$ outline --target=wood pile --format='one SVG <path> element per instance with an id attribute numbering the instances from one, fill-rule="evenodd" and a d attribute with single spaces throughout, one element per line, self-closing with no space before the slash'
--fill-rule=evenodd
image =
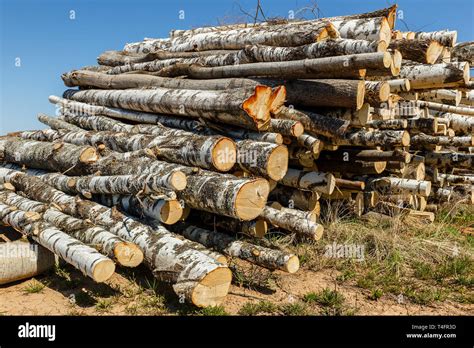
<path id="1" fill-rule="evenodd" d="M 227 258 L 239 258 L 269 269 L 295 273 L 299 267 L 298 257 L 288 251 L 262 246 L 265 235 L 276 230 L 294 235 L 298 240 L 318 241 L 325 231 L 321 223 L 336 203 L 353 215 L 374 214 L 411 216 L 432 222 L 439 203 L 460 200 L 473 204 L 474 81 L 469 78 L 469 65 L 473 59 L 472 42 L 456 44 L 456 31 L 405 33 L 394 29 L 396 6 L 374 12 L 313 20 L 266 22 L 171 31 L 169 38 L 147 40 L 126 45 L 122 51 L 106 51 L 98 57 L 99 65 L 65 73 L 62 78 L 68 88 L 61 97 L 51 95 L 49 101 L 57 106 L 57 118 L 40 113 L 37 118 L 50 129 L 16 132 L 0 138 L 1 170 L 0 219 L 29 237 L 98 282 L 106 280 L 114 273 L 115 264 L 133 268 L 143 261 L 158 279 L 170 282 L 177 295 L 198 306 L 219 304 L 227 294 L 232 278 Z"/>

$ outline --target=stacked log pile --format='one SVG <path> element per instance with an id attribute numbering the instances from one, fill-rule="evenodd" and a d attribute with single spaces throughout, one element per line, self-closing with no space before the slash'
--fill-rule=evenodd
<path id="1" fill-rule="evenodd" d="M 158 278 L 170 282 L 176 294 L 200 307 L 221 303 L 232 281 L 226 258 L 239 258 L 269 269 L 295 273 L 299 267 L 298 257 L 284 250 L 265 247 L 258 241 L 273 230 L 295 235 L 299 240 L 319 240 L 325 231 L 321 223 L 336 203 L 352 214 L 400 214 L 432 221 L 438 204 L 456 199 L 473 204 L 474 88 L 469 76 L 469 63 L 473 60 L 471 43 L 456 44 L 456 31 L 407 33 L 394 30 L 396 6 L 364 14 L 300 21 L 267 22 L 171 31 L 170 38 L 148 40 L 126 45 L 122 51 L 106 51 L 98 59 L 99 66 L 67 72 L 61 77 L 68 88 L 61 97 L 50 96 L 49 101 L 57 106 L 57 117 L 39 114 L 38 119 L 50 129 L 16 132 L 0 138 L 1 169 L 0 218 L 97 281 L 106 281 L 114 271 L 115 264 L 134 268 L 143 261 Z"/>

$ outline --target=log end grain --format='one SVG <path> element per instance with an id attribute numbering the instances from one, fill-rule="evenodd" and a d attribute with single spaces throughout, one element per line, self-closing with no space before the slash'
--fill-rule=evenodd
<path id="1" fill-rule="evenodd" d="M 79 159 L 81 163 L 87 164 L 96 162 L 99 158 L 99 157 L 98 153 L 96 149 L 92 147 L 88 147 L 90 148 L 85 149 L 80 155 Z"/>
<path id="2" fill-rule="evenodd" d="M 365 85 L 364 81 L 359 81 L 358 85 L 357 86 L 356 105 L 356 109 L 359 110 L 364 106 L 365 90 Z"/>
<path id="3" fill-rule="evenodd" d="M 291 255 L 293 256 L 290 256 L 287 262 L 284 267 L 284 270 L 289 273 L 296 273 L 299 269 L 300 265 L 299 258 L 295 255 Z"/>
<path id="4" fill-rule="evenodd" d="M 117 244 L 114 249 L 114 254 L 115 258 L 120 265 L 127 267 L 136 267 L 142 263 L 144 258 L 143 252 L 140 250 L 136 244 L 128 242 L 123 242 Z"/>
<path id="5" fill-rule="evenodd" d="M 100 261 L 94 266 L 94 268 L 92 274 L 92 279 L 97 282 L 104 282 L 107 280 L 114 274 L 115 270 L 115 265 L 113 261 L 109 259 L 105 259 Z"/>
<path id="6" fill-rule="evenodd" d="M 431 41 L 426 51 L 426 61 L 428 64 L 432 64 L 436 63 L 436 62 L 443 51 L 443 47 L 439 42 L 432 40 L 434 41 Z"/>
<path id="7" fill-rule="evenodd" d="M 271 179 L 277 181 L 281 180 L 285 175 L 287 171 L 288 167 L 288 161 L 289 155 L 287 147 L 283 145 L 278 145 L 280 146 L 275 147 L 271 153 L 268 158 L 266 171 Z"/>
<path id="8" fill-rule="evenodd" d="M 384 102 L 388 100 L 390 96 L 390 86 L 388 82 L 383 82 L 380 87 L 379 94 L 380 101 Z"/>
<path id="9" fill-rule="evenodd" d="M 401 145 L 404 146 L 409 146 L 410 142 L 410 136 L 409 132 L 405 131 L 404 130 L 401 138 Z"/>
<path id="10" fill-rule="evenodd" d="M 178 200 L 163 200 L 160 205 L 159 214 L 160 215 L 159 220 L 165 224 L 171 225 L 177 222 L 182 218 L 183 214 L 183 208 Z"/>
<path id="11" fill-rule="evenodd" d="M 237 152 L 235 143 L 229 138 L 221 137 L 216 143 L 212 150 L 212 163 L 216 170 L 224 172 L 228 171 L 234 166 Z"/>
<path id="12" fill-rule="evenodd" d="M 191 302 L 198 307 L 203 307 L 220 305 L 228 293 L 232 278 L 232 273 L 228 267 L 219 267 L 207 274 L 194 288 L 191 297 Z"/>
<path id="13" fill-rule="evenodd" d="M 254 234 L 252 235 L 258 238 L 263 238 L 265 235 L 268 229 L 268 225 L 266 221 L 262 219 L 258 219 L 255 223 L 251 232 Z"/>
<path id="14" fill-rule="evenodd" d="M 270 99 L 270 112 L 273 113 L 277 113 L 278 111 L 283 105 L 286 100 L 287 95 L 286 88 L 285 86 L 279 86 L 275 88 L 273 88 L 272 93 Z"/>
<path id="15" fill-rule="evenodd" d="M 386 52 L 388 47 L 388 45 L 385 41 L 381 40 L 380 40 L 377 45 L 377 52 Z"/>
<path id="16" fill-rule="evenodd" d="M 236 215 L 241 219 L 246 221 L 254 219 L 260 215 L 264 208 L 270 191 L 270 187 L 268 181 L 260 178 L 257 178 L 246 183 L 241 186 L 235 201 L 235 205 Z"/>
<path id="17" fill-rule="evenodd" d="M 177 191 L 180 191 L 185 189 L 187 184 L 187 180 L 186 176 L 183 172 L 179 171 L 176 171 L 171 174 L 170 181 L 170 183 L 173 189 Z"/>
<path id="18" fill-rule="evenodd" d="M 380 25 L 379 40 L 382 40 L 388 43 L 390 43 L 390 42 L 392 35 L 392 30 L 388 21 L 386 18 L 383 18 Z"/>
<path id="19" fill-rule="evenodd" d="M 465 64 L 463 66 L 463 76 L 464 84 L 467 85 L 469 83 L 470 79 L 470 68 L 469 63 L 465 62 Z"/>
<path id="20" fill-rule="evenodd" d="M 272 99 L 272 89 L 269 87 L 260 85 L 256 85 L 255 89 L 253 94 L 242 103 L 242 108 L 251 118 L 257 129 L 262 129 L 263 130 L 267 129 L 270 121 L 270 111 Z"/>

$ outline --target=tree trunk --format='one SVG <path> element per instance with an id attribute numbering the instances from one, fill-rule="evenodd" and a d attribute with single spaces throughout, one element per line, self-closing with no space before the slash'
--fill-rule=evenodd
<path id="1" fill-rule="evenodd" d="M 378 189 L 387 190 L 385 189 L 391 190 L 390 192 L 398 190 L 412 192 L 410 193 L 418 194 L 424 197 L 428 197 L 431 191 L 431 182 L 427 181 L 408 179 L 397 178 L 393 177 L 385 177 L 373 180 L 371 185 Z"/>
<path id="2" fill-rule="evenodd" d="M 279 185 L 271 191 L 269 197 L 269 201 L 277 201 L 281 204 L 288 207 L 292 207 L 301 210 L 312 211 L 316 210 L 318 206 L 319 194 L 313 191 L 304 191 L 297 189 L 293 189 L 289 187 Z"/>
<path id="3" fill-rule="evenodd" d="M 253 63 L 238 65 L 215 67 L 207 67 L 196 65 L 174 64 L 168 72 L 164 72 L 164 75 L 187 75 L 191 78 L 196 79 L 203 79 L 258 76 L 296 79 L 297 78 L 317 78 L 321 79 L 342 78 L 358 78 L 365 77 L 365 68 L 382 69 L 390 67 L 391 57 L 388 52 L 381 52 L 379 53 L 370 53 L 322 58 L 277 62 L 267 62 Z"/>
<path id="4" fill-rule="evenodd" d="M 406 163 L 409 163 L 411 158 L 410 154 L 407 152 L 399 150 L 384 151 L 378 150 L 363 150 L 346 148 L 331 152 L 325 152 L 323 156 L 326 159 L 332 161 L 365 161 L 369 162 L 392 161 L 398 161 Z"/>
<path id="5" fill-rule="evenodd" d="M 437 132 L 438 126 L 438 119 L 436 118 L 424 118 L 418 117 L 416 118 L 410 118 L 406 119 L 407 123 L 407 128 L 411 134 L 414 134 L 422 132 L 424 133 L 433 134 Z"/>
<path id="6" fill-rule="evenodd" d="M 418 93 L 419 99 L 423 100 L 436 102 L 438 103 L 452 105 L 457 106 L 461 103 L 462 94 L 460 91 L 452 89 L 437 89 L 435 90 L 423 91 Z"/>
<path id="7" fill-rule="evenodd" d="M 372 105 L 381 105 L 379 104 L 388 100 L 390 95 L 390 86 L 388 82 L 382 81 L 376 81 L 378 82 L 370 81 L 365 81 L 365 94 L 364 101 Z"/>
<path id="8" fill-rule="evenodd" d="M 385 170 L 387 162 L 372 162 L 352 161 L 340 162 L 320 160 L 316 162 L 317 170 L 324 172 L 337 172 L 343 174 L 347 173 L 356 174 L 380 174 Z"/>
<path id="9" fill-rule="evenodd" d="M 441 45 L 449 47 L 454 47 L 456 43 L 457 37 L 457 31 L 453 31 L 443 30 L 444 31 L 424 32 L 416 32 L 414 37 L 415 39 L 419 39 L 434 40 L 440 43 Z"/>
<path id="10" fill-rule="evenodd" d="M 146 40 L 142 42 L 131 43 L 124 45 L 124 52 L 131 53 L 138 53 L 145 54 L 153 52 L 160 50 L 169 48 L 171 39 L 167 38 L 162 39 L 156 39 Z"/>
<path id="11" fill-rule="evenodd" d="M 470 134 L 474 133 L 474 118 L 473 118 L 469 116 L 460 115 L 452 113 L 444 113 L 440 116 L 441 118 L 449 120 L 449 127 L 453 129 L 456 133 L 466 134 Z"/>
<path id="12" fill-rule="evenodd" d="M 37 117 L 40 122 L 46 125 L 55 130 L 66 129 L 64 130 L 76 131 L 81 130 L 81 128 L 57 118 L 51 117 L 45 114 L 39 113 Z"/>
<path id="13" fill-rule="evenodd" d="M 258 142 L 251 140 L 241 140 L 237 142 L 237 159 L 235 167 L 257 176 L 261 176 L 277 181 L 284 177 L 288 168 L 288 151 L 286 146 L 263 142 Z"/>
<path id="14" fill-rule="evenodd" d="M 466 154 L 458 152 L 425 152 L 424 156 L 425 158 L 425 164 L 433 167 L 450 168 L 464 168 L 471 169 L 474 164 L 474 154 Z"/>
<path id="15" fill-rule="evenodd" d="M 466 147 L 474 146 L 474 137 L 472 136 L 455 137 L 441 136 L 431 136 L 421 133 L 416 135 L 411 138 L 411 145 L 416 146 L 439 145 L 443 146 Z"/>
<path id="16" fill-rule="evenodd" d="M 17 240 L 10 242 L 0 243 L 0 256 L 2 254 L 0 266 L 0 285 L 6 284 L 14 282 L 39 275 L 51 269 L 55 266 L 56 260 L 55 255 L 47 249 L 36 243 L 25 240 Z"/>
<path id="17" fill-rule="evenodd" d="M 211 32 L 203 34 L 199 34 L 183 37 L 178 37 L 171 39 L 171 46 L 168 51 L 175 52 L 198 51 L 230 49 L 241 49 L 250 44 L 254 44 L 274 46 L 299 46 L 319 41 L 327 37 L 340 37 L 331 24 L 325 21 L 320 21 L 309 24 L 295 25 L 291 26 L 279 25 L 269 27 L 264 30 L 249 28 L 238 29 L 232 30 L 223 34 L 219 32 Z"/>
<path id="18" fill-rule="evenodd" d="M 281 205 L 281 204 L 277 202 L 273 202 L 269 207 L 270 207 L 285 213 L 291 214 L 298 217 L 303 220 L 307 220 L 311 222 L 316 223 L 318 216 L 315 212 L 311 211 L 305 211 L 292 208 L 285 207 Z"/>
<path id="19" fill-rule="evenodd" d="M 474 109 L 469 107 L 454 106 L 437 103 L 433 102 L 423 101 L 418 101 L 416 102 L 419 107 L 425 107 L 435 111 L 453 113 L 457 114 L 470 116 L 474 116 Z"/>
<path id="20" fill-rule="evenodd" d="M 266 206 L 262 212 L 261 216 L 264 220 L 273 225 L 289 231 L 296 234 L 313 240 L 317 240 L 321 239 L 324 229 L 322 225 L 312 222 L 308 220 L 301 219 L 301 217 L 284 211 L 280 211 L 274 208 Z"/>
<path id="21" fill-rule="evenodd" d="M 390 42 L 389 49 L 397 49 L 402 54 L 403 58 L 421 63 L 428 64 L 434 64 L 438 59 L 443 49 L 443 45 L 442 45 L 436 41 L 428 39 L 418 39 L 412 40 L 403 39 L 399 40 L 393 40 Z"/>
<path id="22" fill-rule="evenodd" d="M 317 138 L 313 136 L 307 134 L 303 134 L 297 137 L 297 143 L 299 146 L 304 148 L 310 151 L 313 155 L 315 158 L 320 155 L 319 154 L 322 149 L 323 145 L 320 139 Z"/>
<path id="23" fill-rule="evenodd" d="M 474 65 L 474 41 L 470 41 L 468 42 L 464 42 L 456 44 L 451 51 L 452 57 L 453 58 L 458 61 L 467 61 L 470 65 Z"/>
<path id="24" fill-rule="evenodd" d="M 155 136 L 140 134 L 121 133 L 104 131 L 80 131 L 74 132 L 46 130 L 41 131 L 23 132 L 18 134 L 24 139 L 32 139 L 42 141 L 62 141 L 76 145 L 89 145 L 96 146 L 103 144 L 109 148 L 116 151 L 123 152 L 134 151 L 145 148 L 149 148 L 153 150 L 157 157 L 171 162 L 176 163 L 221 171 L 227 171 L 231 169 L 235 163 L 236 153 L 236 145 L 231 139 L 218 136 L 211 137 L 194 135 L 183 135 L 183 131 L 170 129 L 165 135 Z"/>
<path id="25" fill-rule="evenodd" d="M 29 177 L 16 171 L 1 170 L 0 178 L 12 184 L 32 199 L 47 203 L 54 203 L 61 207 L 66 214 L 89 220 L 128 241 L 137 244 L 144 253 L 145 261 L 159 278 L 174 283 L 173 288 L 175 292 L 197 306 L 202 307 L 219 304 L 227 294 L 231 279 L 231 274 L 230 270 L 202 252 L 205 250 L 196 250 L 196 244 L 183 239 L 171 233 L 161 226 L 150 227 L 121 214 L 115 210 L 104 207 L 91 201 L 74 198 L 52 188 L 33 177 Z"/>
<path id="26" fill-rule="evenodd" d="M 285 136 L 296 137 L 302 135 L 304 131 L 304 127 L 299 120 L 289 119 L 285 119 L 271 119 L 270 124 L 269 131 L 277 132 Z"/>
<path id="27" fill-rule="evenodd" d="M 185 190 L 179 192 L 178 197 L 183 200 L 192 208 L 230 217 L 237 218 L 247 221 L 256 218 L 261 212 L 267 199 L 269 191 L 269 185 L 266 180 L 259 178 L 238 178 L 232 175 L 225 175 L 207 171 L 201 171 L 196 175 L 188 176 L 188 184 Z"/>
<path id="28" fill-rule="evenodd" d="M 0 218 L 4 224 L 12 227 L 26 235 L 30 236 L 38 243 L 60 257 L 65 261 L 73 266 L 97 282 L 104 282 L 112 276 L 115 270 L 115 266 L 112 260 L 102 255 L 94 249 L 84 244 L 53 226 L 41 220 L 40 215 L 36 215 L 36 218 L 32 218 L 28 213 L 17 209 L 11 206 L 0 203 Z"/>
<path id="29" fill-rule="evenodd" d="M 399 130 L 406 129 L 408 126 L 408 120 L 404 119 L 393 119 L 389 120 L 374 120 L 367 123 L 367 127 L 383 130 Z"/>
<path id="30" fill-rule="evenodd" d="M 293 108 L 282 107 L 279 112 L 275 114 L 275 117 L 279 119 L 286 119 L 300 122 L 303 126 L 305 131 L 315 135 L 323 135 L 331 138 L 334 137 L 339 138 L 343 136 L 349 127 L 349 121 L 330 117 L 313 112 L 307 111 L 300 111 Z"/>
<path id="31" fill-rule="evenodd" d="M 359 191 L 363 191 L 365 188 L 365 182 L 361 181 L 355 181 L 338 178 L 336 178 L 336 186 L 337 188 L 342 190 Z"/>
<path id="32" fill-rule="evenodd" d="M 293 254 L 286 253 L 279 250 L 271 249 L 255 245 L 244 241 L 240 241 L 222 233 L 207 230 L 182 222 L 172 227 L 173 230 L 189 239 L 202 244 L 207 247 L 212 248 L 226 255 L 239 258 L 266 268 L 273 270 L 278 269 L 290 273 L 295 273 L 299 268 L 299 258 Z"/>
<path id="33" fill-rule="evenodd" d="M 137 267 L 143 260 L 143 253 L 135 244 L 127 242 L 106 230 L 87 222 L 62 213 L 55 209 L 49 209 L 48 205 L 46 204 L 31 200 L 10 192 L 0 192 L 0 199 L 4 204 L 15 207 L 23 211 L 42 213 L 41 214 L 42 219 L 58 228 L 62 231 L 84 243 L 84 244 L 98 248 L 100 252 L 117 261 L 120 265 L 128 267 Z"/>
<path id="34" fill-rule="evenodd" d="M 259 238 L 263 238 L 267 231 L 267 224 L 263 219 L 258 219 L 251 221 L 241 221 L 237 219 L 213 214 L 201 211 L 195 211 L 195 214 L 192 216 L 196 222 L 202 223 L 210 228 L 214 231 L 217 229 L 225 233 L 230 233 L 238 235 L 242 234 L 253 237 Z"/>
<path id="35" fill-rule="evenodd" d="M 410 80 L 411 89 L 441 88 L 463 86 L 469 81 L 469 65 L 466 63 L 449 63 L 431 64 L 433 65 L 404 62 L 400 71 L 400 78 L 405 78 Z"/>
<path id="36" fill-rule="evenodd" d="M 383 41 L 388 44 L 391 39 L 391 28 L 386 17 L 372 17 L 370 18 L 351 19 L 351 18 L 339 20 L 335 20 L 331 22 L 339 32 L 342 38 L 366 40 L 371 41 Z"/>
<path id="37" fill-rule="evenodd" d="M 357 110 L 345 108 L 326 107 L 322 107 L 311 109 L 316 113 L 325 116 L 342 120 L 349 121 L 351 126 L 364 126 L 372 120 L 372 114 L 370 110 L 370 106 L 368 103 L 364 103 L 361 109 Z"/>
<path id="38" fill-rule="evenodd" d="M 93 197 L 98 202 L 106 206 L 112 207 L 116 206 L 121 210 L 141 218 L 146 218 L 169 225 L 176 223 L 183 217 L 183 209 L 180 203 L 175 199 L 171 199 L 164 197 L 147 196 L 141 197 L 126 195 L 112 195 L 100 194 Z"/>
<path id="39" fill-rule="evenodd" d="M 273 143 L 279 145 L 283 144 L 283 138 L 280 133 L 268 132 L 256 132 L 248 130 L 237 128 L 229 128 L 228 126 L 224 126 L 216 124 L 210 122 L 206 122 L 207 128 L 202 127 L 202 130 L 197 131 L 197 133 L 205 135 L 219 135 L 227 136 L 233 139 L 240 140 L 251 140 L 260 142 L 264 142 Z"/>
<path id="40" fill-rule="evenodd" d="M 0 139 L 0 156 L 3 161 L 27 165 L 34 168 L 40 168 L 55 171 L 67 172 L 69 174 L 79 173 L 87 166 L 98 160 L 99 156 L 94 148 L 89 146 L 76 146 L 65 143 L 53 143 L 24 140 L 13 137 L 4 137 Z"/>
<path id="41" fill-rule="evenodd" d="M 408 131 L 397 131 L 389 130 L 377 131 L 373 131 L 357 130 L 359 131 L 354 131 L 346 135 L 345 139 L 333 139 L 336 145 L 370 146 L 408 146 L 410 143 L 410 137 Z"/>
<path id="42" fill-rule="evenodd" d="M 131 89 L 123 90 L 85 90 L 81 91 L 67 90 L 64 94 L 65 98 L 83 102 L 147 112 L 197 117 L 235 125 L 252 129 L 263 130 L 267 127 L 270 117 L 270 106 L 271 88 L 262 86 L 257 86 L 252 94 L 248 89 L 247 92 L 235 93 L 219 91 L 177 90 L 161 88 L 157 88 L 146 90 Z"/>
<path id="43" fill-rule="evenodd" d="M 406 92 L 410 91 L 411 87 L 409 79 L 392 79 L 394 80 L 389 80 L 387 81 L 390 87 L 390 92 L 393 93 Z"/>
<path id="44" fill-rule="evenodd" d="M 254 45 L 245 47 L 246 56 L 253 62 L 274 62 L 331 57 L 336 56 L 356 54 L 382 52 L 386 51 L 386 46 L 385 42 L 372 42 L 364 40 L 338 39 L 331 39 L 302 46 L 292 47 L 281 47 Z"/>
<path id="45" fill-rule="evenodd" d="M 279 183 L 283 185 L 303 190 L 313 191 L 330 194 L 332 193 L 335 187 L 335 179 L 332 174 L 322 173 L 311 171 L 301 171 L 297 169 L 289 168 L 285 176 Z"/>

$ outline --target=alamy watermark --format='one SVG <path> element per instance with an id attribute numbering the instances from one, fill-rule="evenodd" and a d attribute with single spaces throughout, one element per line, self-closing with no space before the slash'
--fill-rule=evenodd
<path id="1" fill-rule="evenodd" d="M 362 244 L 339 244 L 334 242 L 325 246 L 325 251 L 324 256 L 330 258 L 343 258 L 354 259 L 360 262 L 365 260 L 365 246 Z"/>

